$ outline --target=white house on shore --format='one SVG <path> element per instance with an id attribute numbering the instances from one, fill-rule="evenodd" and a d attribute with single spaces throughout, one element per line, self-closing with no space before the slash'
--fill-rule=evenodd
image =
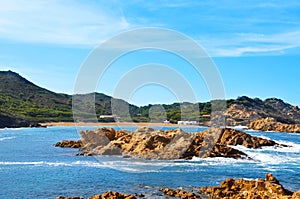
<path id="1" fill-rule="evenodd" d="M 117 121 L 121 118 L 116 115 L 100 115 L 99 118 L 102 119 L 115 119 Z"/>
<path id="2" fill-rule="evenodd" d="M 200 123 L 196 121 L 178 121 L 178 124 L 181 125 L 197 125 Z"/>

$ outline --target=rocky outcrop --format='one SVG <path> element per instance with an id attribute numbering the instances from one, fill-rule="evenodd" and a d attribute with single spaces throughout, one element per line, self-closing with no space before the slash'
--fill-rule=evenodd
<path id="1" fill-rule="evenodd" d="M 89 130 L 80 132 L 82 138 L 78 141 L 65 140 L 56 144 L 55 146 L 64 147 L 78 148 L 82 151 L 78 155 L 117 155 L 129 157 L 138 157 L 148 159 L 190 159 L 194 157 L 200 157 L 204 158 L 211 157 L 226 157 L 238 159 L 239 158 L 248 158 L 246 154 L 227 145 L 242 145 L 248 148 L 258 148 L 264 146 L 270 146 L 279 145 L 273 141 L 261 138 L 251 136 L 241 131 L 230 129 L 211 128 L 202 132 L 192 133 L 185 132 L 180 129 L 174 130 L 155 130 L 150 128 L 142 127 L 133 132 L 129 132 L 124 130 L 115 131 L 114 129 L 110 129 L 104 128 L 91 131 Z"/>
<path id="2" fill-rule="evenodd" d="M 164 188 L 160 189 L 164 194 L 169 196 L 174 197 L 185 199 L 200 199 L 202 198 L 198 195 L 192 192 L 188 192 L 181 189 L 175 190 L 168 188 Z"/>
<path id="3" fill-rule="evenodd" d="M 273 198 L 280 199 L 300 199 L 300 189 L 298 192 L 294 192 L 290 191 L 283 187 L 277 179 L 271 174 L 267 173 L 265 179 L 250 180 L 240 179 L 235 179 L 229 178 L 224 180 L 219 186 L 209 187 L 203 187 L 196 191 L 187 191 L 183 189 L 179 189 L 161 188 L 160 191 L 167 196 L 165 198 L 174 197 L 172 198 L 191 199 L 211 198 L 220 199 L 269 199 Z M 145 197 L 145 194 L 125 194 L 117 192 L 108 191 L 101 194 L 98 194 L 88 198 L 89 199 L 125 199 L 148 198 L 157 198 L 159 195 L 152 195 Z M 60 196 L 55 199 L 85 199 L 79 196 L 71 197 L 64 197 Z M 158 198 L 162 198 L 160 194 Z"/>
<path id="4" fill-rule="evenodd" d="M 267 99 L 263 101 L 258 98 L 251 98 L 244 96 L 234 100 L 227 100 L 228 107 L 229 106 L 225 112 L 226 118 L 226 124 L 230 126 L 244 125 L 248 125 L 250 122 L 268 117 L 274 118 L 278 121 L 284 123 L 292 123 L 290 124 L 300 123 L 300 111 L 299 107 L 290 105 L 291 104 L 286 103 L 280 99 L 272 98 Z"/>
<path id="5" fill-rule="evenodd" d="M 250 180 L 238 179 L 240 180 L 231 179 L 227 179 L 222 182 L 220 186 L 210 187 L 205 187 L 200 189 L 199 192 L 213 198 L 239 199 L 242 198 L 248 199 L 253 198 L 267 198 L 286 199 L 290 199 L 295 198 L 292 192 L 284 188 L 275 177 L 268 173 L 266 175 L 266 179 Z"/>
<path id="6" fill-rule="evenodd" d="M 83 199 L 83 198 L 79 196 L 69 197 L 58 196 L 58 197 L 55 198 L 58 199 Z"/>
<path id="7" fill-rule="evenodd" d="M 233 126 L 243 125 L 247 125 L 250 121 L 255 121 L 253 120 L 261 119 L 265 113 L 263 113 L 259 111 L 253 107 L 248 107 L 242 104 L 233 104 L 225 111 L 226 119 L 226 125 Z"/>
<path id="8" fill-rule="evenodd" d="M 81 140 L 76 141 L 72 140 L 62 140 L 62 141 L 57 143 L 54 145 L 55 147 L 70 148 L 80 148 L 82 147 L 82 143 Z"/>
<path id="9" fill-rule="evenodd" d="M 0 128 L 12 128 L 29 127 L 41 127 L 41 125 L 39 123 L 35 122 L 31 122 L 21 118 L 17 118 L 13 116 L 1 113 L 0 114 Z"/>
<path id="10" fill-rule="evenodd" d="M 300 197 L 300 188 L 296 193 L 295 191 L 292 197 L 292 199 L 299 199 Z"/>
<path id="11" fill-rule="evenodd" d="M 261 138 L 253 136 L 250 135 L 244 132 L 232 129 L 227 128 L 225 129 L 224 129 L 222 134 L 218 142 L 219 143 L 225 145 L 231 145 L 235 146 L 240 145 L 244 146 L 248 148 L 253 148 L 255 149 L 260 148 L 264 146 L 273 146 L 278 145 L 277 143 L 271 140 Z M 211 129 L 207 130 L 210 131 L 210 130 Z"/>
<path id="12" fill-rule="evenodd" d="M 137 198 L 133 195 L 120 193 L 118 192 L 107 191 L 109 192 L 105 192 L 102 194 L 98 194 L 88 198 L 89 199 L 135 199 Z M 64 197 L 60 196 L 55 199 L 83 199 L 83 198 L 79 196 L 71 197 Z"/>
<path id="13" fill-rule="evenodd" d="M 276 119 L 267 117 L 267 118 L 254 121 L 249 124 L 248 127 L 249 128 L 256 130 L 265 131 L 270 131 L 285 132 L 300 133 L 300 124 L 285 124 L 277 121 Z"/>

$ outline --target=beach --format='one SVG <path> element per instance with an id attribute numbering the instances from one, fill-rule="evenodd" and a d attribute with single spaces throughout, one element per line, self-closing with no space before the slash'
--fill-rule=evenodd
<path id="1" fill-rule="evenodd" d="M 175 126 L 173 127 L 179 126 L 183 126 L 185 127 L 189 125 L 184 125 L 168 123 L 148 123 L 144 122 L 139 123 L 131 122 L 114 122 L 104 123 L 98 122 L 100 123 L 82 122 L 77 122 L 79 123 L 71 122 L 48 122 L 44 123 L 41 123 L 42 126 L 140 126 Z"/>

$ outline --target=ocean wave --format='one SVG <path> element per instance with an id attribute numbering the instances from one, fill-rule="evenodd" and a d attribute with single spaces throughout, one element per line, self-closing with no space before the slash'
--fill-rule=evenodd
<path id="1" fill-rule="evenodd" d="M 41 165 L 44 163 L 42 162 L 0 162 L 0 165 Z"/>
<path id="2" fill-rule="evenodd" d="M 231 128 L 237 130 L 248 130 L 248 127 L 247 126 L 239 125 L 237 126 L 226 126 L 226 128 Z"/>
<path id="3" fill-rule="evenodd" d="M 237 159 L 221 157 L 207 158 L 193 157 L 191 161 L 202 162 L 203 164 L 202 163 L 203 167 L 205 165 L 211 166 L 212 165 L 230 165 L 244 163 L 252 163 L 251 160 L 243 159 Z"/>
<path id="4" fill-rule="evenodd" d="M 255 161 L 265 164 L 274 164 L 293 163 L 297 163 L 297 165 L 300 161 L 300 155 L 299 157 L 300 151 L 300 144 L 292 143 L 294 142 L 279 141 L 278 143 L 287 145 L 290 147 L 281 147 L 271 146 L 263 147 L 259 149 L 250 149 L 243 146 L 230 146 L 245 153 Z"/>
<path id="5" fill-rule="evenodd" d="M 31 129 L 27 127 L 22 127 L 18 128 L 4 128 L 0 130 L 9 131 L 20 131 L 26 129 Z"/>
<path id="6" fill-rule="evenodd" d="M 59 161 L 57 162 L 45 162 L 41 161 L 31 162 L 0 162 L 0 165 L 23 165 L 32 166 L 55 167 L 84 167 L 101 168 L 112 169 L 125 172 L 137 173 L 156 172 L 185 172 L 201 170 L 206 167 L 215 166 L 236 166 L 238 167 L 244 164 L 254 164 L 267 166 L 267 168 L 271 168 L 269 166 L 282 164 L 285 163 L 299 165 L 300 159 L 299 152 L 300 154 L 300 144 L 282 141 L 281 143 L 287 144 L 292 147 L 285 147 L 281 148 L 277 147 L 264 147 L 261 149 L 250 149 L 243 146 L 231 146 L 248 154 L 253 160 L 243 159 L 236 159 L 220 157 L 216 158 L 204 158 L 195 157 L 190 160 L 147 160 L 141 159 L 105 156 L 97 157 L 97 160 L 81 160 L 70 162 Z"/>
<path id="7" fill-rule="evenodd" d="M 0 138 L 0 141 L 8 140 L 16 138 L 17 137 L 12 136 L 14 137 L 4 137 Z"/>
<path id="8" fill-rule="evenodd" d="M 55 167 L 74 167 L 79 166 L 97 168 L 105 168 L 117 170 L 125 172 L 138 173 L 153 172 L 157 172 L 162 168 L 168 166 L 172 166 L 172 164 L 170 163 L 158 163 L 154 164 L 149 162 L 150 163 L 146 163 L 127 161 L 114 161 L 100 162 L 86 161 L 64 162 L 45 162 L 40 161 L 36 162 L 0 162 L 0 165 L 4 165 L 11 166 L 9 165 L 21 166 L 43 166 L 48 167 L 46 166 Z"/>
<path id="9" fill-rule="evenodd" d="M 226 164 L 231 165 L 234 163 L 241 162 L 244 160 L 231 160 L 224 158 L 211 158 L 203 159 L 193 158 L 193 160 L 146 160 L 128 159 L 93 161 L 85 161 L 63 162 L 45 162 L 41 161 L 33 162 L 0 162 L 0 165 L 10 165 L 41 166 L 48 167 L 46 166 L 55 167 L 81 167 L 104 168 L 117 170 L 130 173 L 168 172 L 171 170 L 173 172 L 185 172 L 194 171 L 206 166 L 218 165 L 222 165 Z"/>

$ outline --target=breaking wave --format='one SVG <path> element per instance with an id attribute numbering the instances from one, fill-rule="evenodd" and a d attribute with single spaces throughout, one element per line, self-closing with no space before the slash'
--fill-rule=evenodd
<path id="1" fill-rule="evenodd" d="M 17 137 L 2 137 L 1 139 L 0 137 L 0 141 L 8 140 L 16 138 Z"/>

